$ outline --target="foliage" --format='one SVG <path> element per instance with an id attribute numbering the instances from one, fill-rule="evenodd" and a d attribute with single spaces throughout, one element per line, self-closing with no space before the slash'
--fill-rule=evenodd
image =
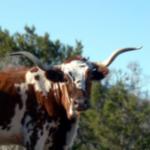
<path id="1" fill-rule="evenodd" d="M 80 41 L 76 41 L 76 42 L 75 46 L 66 45 L 62 44 L 59 40 L 53 41 L 50 38 L 49 34 L 47 33 L 46 33 L 43 35 L 39 35 L 35 32 L 36 30 L 34 26 L 32 27 L 25 26 L 25 32 L 23 33 L 18 33 L 18 32 L 12 35 L 9 34 L 8 30 L 4 30 L 0 29 L 0 56 L 2 56 L 2 57 L 8 53 L 16 51 L 27 51 L 31 52 L 35 55 L 40 58 L 43 63 L 51 64 L 52 65 L 58 63 L 59 63 L 70 57 L 72 57 L 76 55 L 80 55 L 82 53 L 82 49 L 83 47 Z"/>
<path id="2" fill-rule="evenodd" d="M 0 28 L 0 56 L 4 56 L 5 53 L 10 52 L 13 48 L 14 50 L 15 44 L 13 40 L 13 37 L 10 35 L 8 30 L 2 30 L 2 28 Z"/>

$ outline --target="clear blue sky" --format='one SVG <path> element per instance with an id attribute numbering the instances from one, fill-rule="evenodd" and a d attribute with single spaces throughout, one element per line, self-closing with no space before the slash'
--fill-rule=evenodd
<path id="1" fill-rule="evenodd" d="M 60 41 L 66 44 L 74 45 L 76 40 L 81 40 L 84 46 L 84 51 L 83 55 L 90 58 L 92 60 L 97 61 L 105 59 L 114 49 L 122 47 L 128 47 L 132 46 L 135 47 L 144 46 L 141 51 L 133 52 L 128 53 L 121 56 L 116 60 L 110 68 L 124 68 L 129 62 L 134 61 L 138 61 L 142 69 L 144 74 L 150 75 L 150 70 L 149 66 L 150 62 L 150 1 L 148 0 L 102 0 L 36 0 L 0 0 L 0 27 L 8 29 L 12 33 L 19 32 L 23 32 L 24 25 L 35 26 L 39 34 L 43 34 L 46 32 L 48 32 L 53 40 L 60 39 Z"/>

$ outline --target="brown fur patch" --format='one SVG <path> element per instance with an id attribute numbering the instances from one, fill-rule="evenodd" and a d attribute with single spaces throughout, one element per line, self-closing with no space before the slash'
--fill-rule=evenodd
<path id="1" fill-rule="evenodd" d="M 39 69 L 37 67 L 33 67 L 30 71 L 33 72 L 37 72 Z"/>
<path id="2" fill-rule="evenodd" d="M 18 84 L 24 82 L 25 78 L 26 69 L 20 69 L 12 71 L 8 70 L 2 71 L 0 73 L 0 126 L 2 126 L 2 128 L 10 130 L 9 129 L 9 123 L 11 122 L 11 118 L 15 115 L 15 109 L 16 105 L 19 105 L 20 110 L 21 109 L 23 105 L 21 99 L 20 100 L 20 95 L 18 94 L 18 90 L 21 90 L 15 87 L 16 82 Z"/>

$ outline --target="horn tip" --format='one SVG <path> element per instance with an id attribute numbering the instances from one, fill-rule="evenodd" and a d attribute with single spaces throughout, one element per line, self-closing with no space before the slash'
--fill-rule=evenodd
<path id="1" fill-rule="evenodd" d="M 138 50 L 142 49 L 143 48 L 143 44 L 142 46 L 135 48 Z"/>

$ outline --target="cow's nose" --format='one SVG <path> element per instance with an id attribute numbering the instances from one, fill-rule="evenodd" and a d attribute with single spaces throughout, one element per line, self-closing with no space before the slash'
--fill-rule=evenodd
<path id="1" fill-rule="evenodd" d="M 78 99 L 79 100 L 75 100 L 74 103 L 76 109 L 80 111 L 82 111 L 88 109 L 90 106 L 90 104 L 88 100 L 84 99 L 84 101 L 82 98 L 82 101 Z"/>

